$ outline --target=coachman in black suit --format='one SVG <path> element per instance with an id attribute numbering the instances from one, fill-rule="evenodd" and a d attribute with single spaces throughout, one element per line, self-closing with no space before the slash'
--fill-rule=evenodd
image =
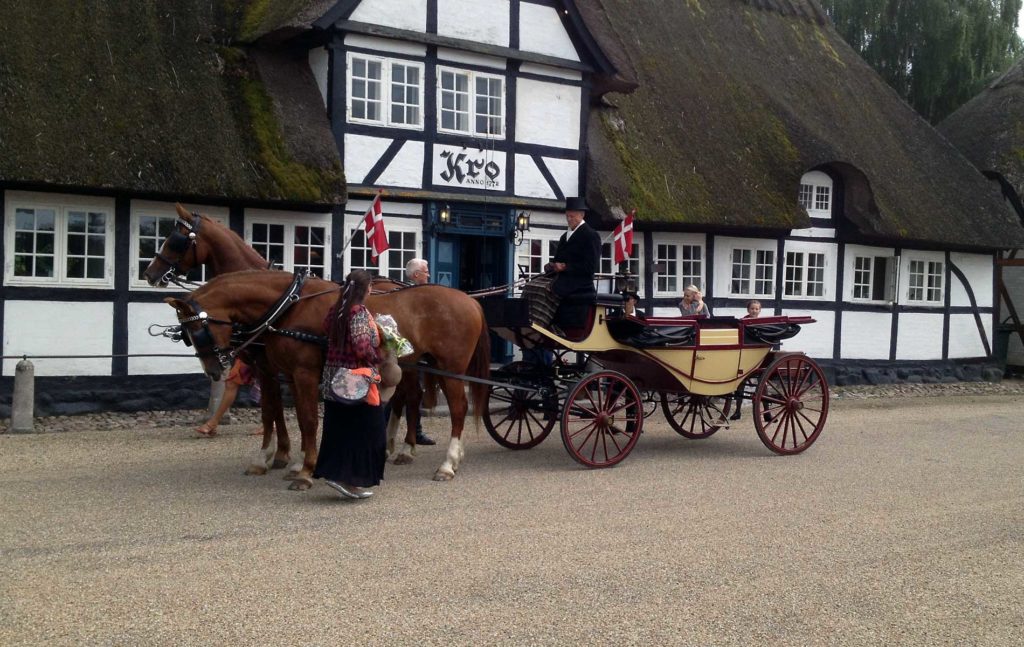
<path id="1" fill-rule="evenodd" d="M 596 296 L 594 285 L 594 276 L 599 267 L 601 244 L 600 235 L 584 221 L 586 206 L 584 198 L 568 198 L 566 202 L 566 217 L 569 230 L 560 239 L 553 259 L 544 269 L 557 273 L 551 290 L 561 299 L 554 321 L 563 328 L 584 326 L 590 308 Z"/>

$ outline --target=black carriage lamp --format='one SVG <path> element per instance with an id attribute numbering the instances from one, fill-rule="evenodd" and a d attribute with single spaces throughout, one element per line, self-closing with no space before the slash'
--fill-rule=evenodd
<path id="1" fill-rule="evenodd" d="M 513 229 L 509 233 L 511 242 L 517 246 L 523 242 L 524 232 L 530 229 L 530 221 L 531 215 L 529 212 L 521 211 L 515 216 Z"/>
<path id="2" fill-rule="evenodd" d="M 442 225 L 449 225 L 451 222 L 451 210 L 449 205 L 445 204 L 440 211 L 438 217 L 439 223 Z"/>
<path id="3" fill-rule="evenodd" d="M 628 267 L 623 267 L 614 277 L 614 293 L 625 293 L 625 292 L 637 294 L 637 276 L 630 273 Z"/>

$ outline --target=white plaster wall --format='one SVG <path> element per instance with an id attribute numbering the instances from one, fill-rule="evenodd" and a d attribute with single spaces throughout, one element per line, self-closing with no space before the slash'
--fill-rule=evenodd
<path id="1" fill-rule="evenodd" d="M 362 0 L 350 16 L 350 20 L 384 26 L 421 32 L 426 32 L 427 0 Z"/>
<path id="2" fill-rule="evenodd" d="M 551 7 L 529 3 L 520 3 L 520 50 L 538 53 L 579 62 L 579 56 L 560 19 L 557 10 Z"/>
<path id="3" fill-rule="evenodd" d="M 949 358 L 969 358 L 986 357 L 985 349 L 973 314 L 956 314 L 950 316 L 949 349 Z M 992 333 L 992 316 L 982 313 L 981 318 L 983 328 L 991 349 L 993 344 Z"/>
<path id="4" fill-rule="evenodd" d="M 509 0 L 438 0 L 438 35 L 507 47 L 509 45 L 510 5 Z"/>
<path id="5" fill-rule="evenodd" d="M 676 317 L 681 316 L 678 308 L 672 307 L 654 307 L 653 310 L 653 317 Z"/>
<path id="6" fill-rule="evenodd" d="M 371 36 L 360 34 L 350 33 L 345 35 L 345 44 L 350 46 L 415 56 L 424 56 L 426 52 L 426 45 L 415 43 Z"/>
<path id="7" fill-rule="evenodd" d="M 799 334 L 792 338 L 784 341 L 781 346 L 783 351 L 802 351 L 814 358 L 832 358 L 833 354 L 835 334 L 835 313 L 831 311 L 811 310 L 784 310 L 783 314 L 791 316 L 809 316 L 815 319 L 815 323 L 802 325 Z"/>
<path id="8" fill-rule="evenodd" d="M 563 195 L 569 197 L 580 195 L 579 182 L 579 164 L 577 160 L 544 157 L 543 160 L 554 179 L 561 190 Z"/>
<path id="9" fill-rule="evenodd" d="M 517 99 L 516 136 L 518 141 L 578 150 L 580 143 L 580 116 L 582 107 L 582 88 L 520 78 L 517 87 Z"/>
<path id="10" fill-rule="evenodd" d="M 442 61 L 468 64 L 488 67 L 504 71 L 506 68 L 506 59 L 498 57 L 489 56 L 472 52 L 468 52 L 447 48 L 439 47 L 437 53 L 438 58 Z"/>
<path id="11" fill-rule="evenodd" d="M 388 186 L 398 186 L 416 188 L 420 188 L 422 184 L 424 157 L 424 143 L 410 140 L 405 142 L 395 157 L 378 179 L 376 184 Z"/>
<path id="12" fill-rule="evenodd" d="M 835 229 L 831 228 L 819 228 L 813 227 L 811 228 L 791 230 L 790 235 L 796 237 L 804 237 L 830 239 L 835 238 Z"/>
<path id="13" fill-rule="evenodd" d="M 896 360 L 931 360 L 942 359 L 943 322 L 944 318 L 943 314 L 917 313 L 901 313 L 899 317 L 899 325 L 896 356 Z"/>
<path id="14" fill-rule="evenodd" d="M 392 139 L 374 137 L 352 134 L 345 134 L 345 172 L 348 183 L 353 184 L 360 184 L 391 143 Z"/>
<path id="15" fill-rule="evenodd" d="M 308 51 L 308 63 L 312 72 L 323 100 L 325 108 L 327 104 L 327 98 L 329 58 L 328 52 L 326 48 L 320 47 L 311 49 Z"/>
<path id="16" fill-rule="evenodd" d="M 515 183 L 515 194 L 522 196 L 555 199 L 555 194 L 531 157 L 527 155 L 516 154 Z"/>
<path id="17" fill-rule="evenodd" d="M 887 360 L 889 356 L 892 317 L 891 313 L 857 312 L 843 312 L 840 343 L 841 357 L 847 359 L 880 359 Z M 941 322 L 940 324 L 940 354 L 941 352 Z"/>
<path id="18" fill-rule="evenodd" d="M 5 301 L 3 355 L 28 355 L 34 366 L 35 376 L 111 375 L 112 360 L 108 358 L 90 359 L 32 359 L 31 355 L 60 355 L 111 354 L 113 335 L 113 303 L 105 302 L 13 301 Z M 3 375 L 13 376 L 18 359 L 10 359 L 3 362 Z"/>
<path id="19" fill-rule="evenodd" d="M 989 255 L 957 253 L 950 253 L 950 261 L 963 272 L 976 298 L 978 307 L 992 307 L 993 303 L 994 277 L 993 256 Z M 967 293 L 962 283 L 955 275 L 951 273 L 950 280 L 950 288 L 951 306 L 971 306 Z"/>
<path id="20" fill-rule="evenodd" d="M 159 303 L 129 303 L 128 308 L 128 349 L 129 354 L 160 353 L 190 355 L 182 358 L 128 358 L 128 372 L 132 375 L 167 374 L 202 373 L 202 368 L 199 359 L 193 356 L 193 349 L 180 342 L 176 343 L 162 337 L 153 337 L 148 334 L 149 324 L 173 325 L 177 324 L 177 318 L 173 309 L 167 303 Z"/>

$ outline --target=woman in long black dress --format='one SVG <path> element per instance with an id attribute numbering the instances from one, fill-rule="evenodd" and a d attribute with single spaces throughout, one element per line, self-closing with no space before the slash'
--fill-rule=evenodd
<path id="1" fill-rule="evenodd" d="M 386 460 L 386 436 L 383 410 L 375 385 L 366 401 L 355 404 L 345 404 L 324 400 L 323 432 L 314 477 L 325 479 L 326 484 L 348 498 L 363 499 L 374 494 L 368 488 L 378 485 L 382 479 Z M 327 380 L 341 367 L 351 369 L 376 367 L 382 361 L 379 349 L 381 341 L 376 324 L 363 302 L 370 292 L 372 276 L 364 270 L 355 270 L 347 276 L 337 301 L 325 319 L 324 326 L 329 340 L 324 375 Z"/>

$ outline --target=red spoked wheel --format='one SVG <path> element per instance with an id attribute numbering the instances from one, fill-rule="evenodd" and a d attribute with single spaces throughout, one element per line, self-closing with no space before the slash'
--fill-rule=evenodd
<path id="1" fill-rule="evenodd" d="M 490 436 L 501 446 L 515 450 L 530 449 L 544 440 L 552 430 L 558 418 L 558 402 L 553 381 L 549 378 L 538 376 L 535 365 L 525 362 L 515 362 L 501 371 L 511 376 L 514 383 L 506 386 L 491 386 L 483 406 L 483 423 Z M 516 386 L 532 388 L 547 388 L 551 395 L 544 395 L 532 390 L 528 391 Z"/>
<path id="2" fill-rule="evenodd" d="M 583 377 L 570 392 L 563 407 L 561 428 L 563 443 L 569 453 L 577 462 L 592 468 L 613 466 L 625 458 L 634 447 L 642 431 L 644 402 L 635 385 L 624 375 L 611 371 L 603 371 Z"/>
<path id="3" fill-rule="evenodd" d="M 752 400 L 754 421 L 759 438 L 771 451 L 784 455 L 800 453 L 809 447 L 819 436 L 827 418 L 829 403 L 829 388 L 823 372 L 815 362 L 803 355 L 787 355 L 772 363 L 763 373 Z"/>
<path id="4" fill-rule="evenodd" d="M 662 393 L 661 403 L 664 416 L 674 430 L 681 435 L 689 439 L 701 439 L 708 438 L 721 428 L 728 425 L 726 421 L 732 404 L 732 396 L 706 396 L 691 394 L 680 394 Z"/>

